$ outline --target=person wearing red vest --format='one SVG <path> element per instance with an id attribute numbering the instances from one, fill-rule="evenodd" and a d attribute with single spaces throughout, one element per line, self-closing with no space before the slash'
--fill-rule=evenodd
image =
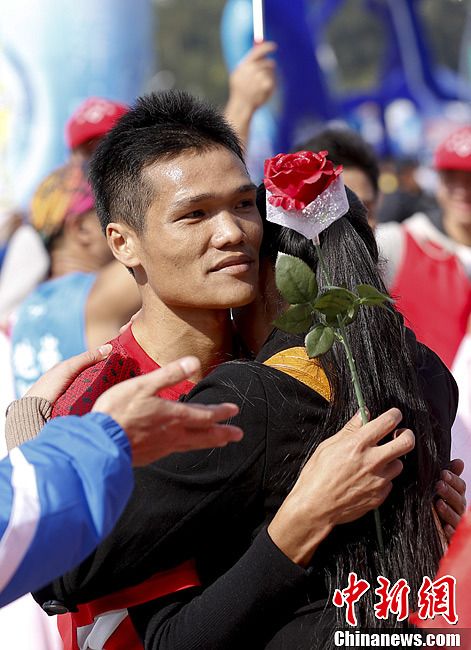
<path id="1" fill-rule="evenodd" d="M 394 222 L 378 225 L 376 232 L 379 245 L 386 262 L 385 279 L 391 293 L 397 300 L 397 305 L 420 341 L 432 348 L 450 369 L 466 331 L 468 319 L 471 312 L 471 126 L 466 126 L 451 133 L 437 148 L 434 157 L 434 166 L 438 173 L 437 200 L 441 210 L 441 217 L 438 224 L 434 224 L 428 215 L 421 213 L 415 214 L 400 224 Z"/>

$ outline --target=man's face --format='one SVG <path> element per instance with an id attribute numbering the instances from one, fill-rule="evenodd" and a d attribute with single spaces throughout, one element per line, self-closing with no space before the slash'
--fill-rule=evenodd
<path id="1" fill-rule="evenodd" d="M 471 172 L 467 171 L 453 170 L 442 170 L 439 174 L 439 183 L 436 196 L 443 213 L 444 218 L 454 222 L 458 225 L 471 226 Z"/>
<path id="2" fill-rule="evenodd" d="M 255 204 L 255 189 L 242 162 L 232 153 L 221 146 L 205 152 L 187 151 L 172 160 L 157 163 L 143 172 L 155 190 L 155 200 L 147 211 L 145 229 L 137 238 L 136 252 L 148 283 L 160 300 L 169 306 L 220 309 L 247 304 L 255 298 L 258 275 L 258 254 L 262 231 L 261 220 Z"/>

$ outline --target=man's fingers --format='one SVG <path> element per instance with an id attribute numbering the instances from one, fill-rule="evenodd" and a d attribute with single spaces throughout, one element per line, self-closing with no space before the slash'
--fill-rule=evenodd
<path id="1" fill-rule="evenodd" d="M 449 463 L 449 468 L 450 472 L 458 476 L 459 477 L 463 473 L 465 465 L 464 461 L 458 458 L 453 460 Z"/>
<path id="2" fill-rule="evenodd" d="M 192 427 L 192 421 L 211 424 L 224 421 L 236 416 L 239 412 L 239 408 L 236 404 L 228 403 L 224 403 L 217 405 L 177 404 L 178 407 L 182 407 L 187 410 L 182 411 L 182 417 L 186 420 L 191 421 L 185 426 Z"/>
<path id="3" fill-rule="evenodd" d="M 239 409 L 237 405 L 229 403 L 224 403 L 220 405 L 209 406 L 192 404 L 176 403 L 167 403 L 166 406 L 168 414 L 168 418 L 170 418 L 181 426 L 193 429 L 206 428 L 212 426 L 221 421 L 226 421 L 238 413 Z M 159 403 L 159 410 L 163 406 Z"/>
<path id="4" fill-rule="evenodd" d="M 457 490 L 451 485 L 443 480 L 437 481 L 437 493 L 459 516 L 463 515 L 466 509 L 466 501 L 462 492 Z M 460 477 L 455 477 L 457 481 L 461 481 Z M 446 473 L 443 471 L 442 476 Z"/>
<path id="5" fill-rule="evenodd" d="M 129 320 L 129 321 L 119 328 L 119 332 L 120 334 L 126 331 L 134 322 L 139 316 L 142 310 L 138 310 L 135 314 L 133 314 Z"/>
<path id="6" fill-rule="evenodd" d="M 169 363 L 165 366 L 140 377 L 136 381 L 135 385 L 146 392 L 149 396 L 163 389 L 174 385 L 189 378 L 201 369 L 201 365 L 198 359 L 192 356 L 188 356 Z"/>
<path id="7" fill-rule="evenodd" d="M 412 451 L 415 446 L 415 437 L 413 433 L 410 429 L 403 429 L 398 431 L 398 435 L 392 440 L 376 448 L 375 451 L 381 463 L 390 462 Z"/>
<path id="8" fill-rule="evenodd" d="M 399 459 L 395 459 L 386 466 L 384 471 L 383 476 L 386 480 L 391 481 L 399 476 L 403 469 L 403 463 Z"/>
<path id="9" fill-rule="evenodd" d="M 390 482 L 389 482 L 379 491 L 378 496 L 377 502 L 375 506 L 375 507 L 379 507 L 386 499 L 390 493 L 393 487 L 392 483 Z"/>
<path id="10" fill-rule="evenodd" d="M 361 435 L 366 444 L 372 445 L 378 443 L 387 435 L 396 429 L 402 419 L 402 414 L 400 410 L 396 408 L 392 408 L 387 411 L 365 425 Z"/>
<path id="11" fill-rule="evenodd" d="M 241 440 L 243 436 L 243 432 L 240 428 L 229 425 L 215 425 L 209 429 L 195 430 L 191 431 L 184 435 L 178 445 L 180 450 L 184 451 L 192 449 L 207 449 L 225 446 L 231 442 L 237 442 Z"/>
<path id="12" fill-rule="evenodd" d="M 455 532 L 455 528 L 447 524 L 444 528 L 444 533 L 449 544 Z"/>
<path id="13" fill-rule="evenodd" d="M 448 505 L 440 498 L 436 503 L 436 507 L 438 512 L 440 516 L 441 523 L 453 527 L 455 530 L 461 519 L 459 515 Z"/>
<path id="14" fill-rule="evenodd" d="M 455 491 L 464 498 L 466 490 L 466 482 L 458 475 L 451 470 L 443 470 L 441 473 L 441 480 L 445 483 L 445 488 L 448 486 Z"/>
<path id="15" fill-rule="evenodd" d="M 354 415 L 344 426 L 339 433 L 346 435 L 350 435 L 359 431 L 363 425 L 360 412 L 358 410 Z"/>
<path id="16" fill-rule="evenodd" d="M 94 350 L 88 350 L 61 362 L 53 367 L 62 375 L 67 376 L 70 380 L 74 379 L 85 369 L 107 358 L 112 350 L 112 344 L 105 344 Z"/>

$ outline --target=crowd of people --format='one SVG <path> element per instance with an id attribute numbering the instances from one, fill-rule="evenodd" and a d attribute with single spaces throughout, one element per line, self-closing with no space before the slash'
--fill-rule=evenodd
<path id="1" fill-rule="evenodd" d="M 465 483 L 460 476 L 471 468 L 470 363 L 471 289 L 471 125 L 452 130 L 434 153 L 438 182 L 435 200 L 410 202 L 434 213 L 414 212 L 388 222 L 380 218 L 380 163 L 369 145 L 350 129 L 324 128 L 295 149 L 327 153 L 336 167 L 342 166 L 349 210 L 320 234 L 321 265 L 313 241 L 267 219 L 265 186 L 252 183 L 243 154 L 253 112 L 271 97 L 276 81 L 271 42 L 253 48 L 232 76 L 225 114 L 179 90 L 141 96 L 131 108 L 101 97 L 88 99 L 71 117 L 65 129 L 71 159 L 44 179 L 33 197 L 28 220 L 10 229 L 0 272 L 3 359 L 10 359 L 15 398 L 8 410 L 4 433 L 9 454 L 0 466 L 5 492 L 0 530 L 0 605 L 30 590 L 45 613 L 56 615 L 64 649 L 325 648 L 333 646 L 333 631 L 345 627 L 345 613 L 333 603 L 333 592 L 346 586 L 352 572 L 373 585 L 379 576 L 408 581 L 413 609 L 424 576 L 433 577 L 465 511 Z M 299 258 L 314 272 L 320 289 L 369 285 L 395 299 L 388 309 L 363 309 L 347 329 L 371 421 L 361 424 L 344 349 L 337 345 L 316 360 L 307 358 L 303 334 L 286 334 L 272 324 L 287 306 L 276 287 L 275 266 L 280 253 Z M 377 619 L 371 591 L 356 606 L 362 628 L 407 629 L 409 621 Z M 377 542 L 372 511 L 380 508 L 383 544 Z"/>

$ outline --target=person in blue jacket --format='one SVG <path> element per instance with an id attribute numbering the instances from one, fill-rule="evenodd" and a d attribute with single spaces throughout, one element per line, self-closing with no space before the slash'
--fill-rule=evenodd
<path id="1" fill-rule="evenodd" d="M 185 357 L 149 374 L 124 382 L 104 393 L 96 403 L 93 412 L 82 417 L 68 416 L 49 421 L 36 438 L 14 448 L 0 463 L 0 607 L 41 586 L 81 562 L 111 530 L 124 509 L 133 488 L 132 465 L 144 465 L 174 451 L 220 446 L 241 439 L 243 433 L 237 427 L 217 424 L 238 412 L 236 405 L 224 404 L 203 409 L 156 398 L 157 391 L 189 378 L 199 369 L 199 361 L 194 357 Z M 85 366 L 105 358 L 112 349 L 107 344 L 94 353 L 88 352 L 78 355 L 54 368 L 35 384 L 26 400 L 40 397 L 53 401 Z"/>

